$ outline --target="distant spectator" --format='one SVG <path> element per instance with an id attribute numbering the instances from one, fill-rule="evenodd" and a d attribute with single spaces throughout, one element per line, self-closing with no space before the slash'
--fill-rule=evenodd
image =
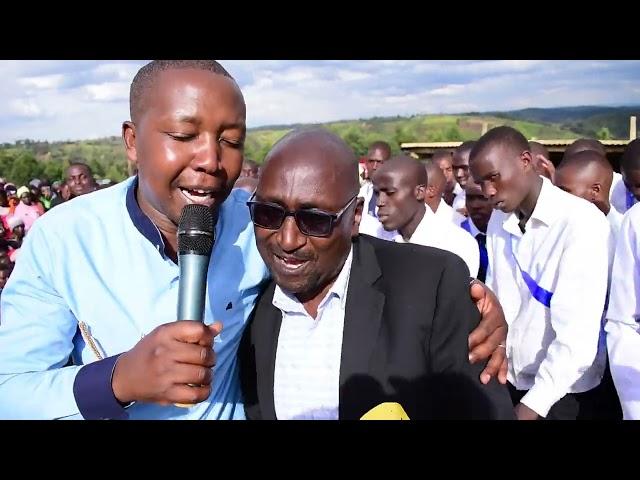
<path id="1" fill-rule="evenodd" d="M 20 198 L 20 202 L 16 207 L 14 212 L 11 218 L 20 218 L 24 224 L 25 233 L 29 231 L 32 225 L 38 217 L 39 217 L 44 213 L 42 205 L 38 204 L 39 205 L 34 204 L 31 192 L 28 187 L 23 186 L 18 189 L 18 197 Z"/>
<path id="2" fill-rule="evenodd" d="M 47 181 L 43 181 L 40 186 L 40 192 L 39 201 L 43 206 L 45 211 L 48 211 L 51 207 L 51 202 L 53 198 L 53 194 L 50 183 Z"/>
<path id="3" fill-rule="evenodd" d="M 259 175 L 259 166 L 254 160 L 245 159 L 243 162 L 241 171 L 240 178 L 248 177 L 257 179 Z"/>
<path id="4" fill-rule="evenodd" d="M 6 191 L 5 193 L 4 189 L 0 189 L 0 217 L 4 217 L 9 214 L 9 206 Z"/>
<path id="5" fill-rule="evenodd" d="M 251 177 L 241 177 L 234 183 L 234 188 L 242 189 L 252 194 L 255 190 L 258 184 L 258 179 Z"/>
<path id="6" fill-rule="evenodd" d="M 61 182 L 60 186 L 60 190 L 58 194 L 51 200 L 50 209 L 60 204 L 65 202 L 70 199 L 71 195 L 71 191 L 69 186 L 66 181 L 65 182 Z"/>
<path id="7" fill-rule="evenodd" d="M 91 169 L 87 164 L 75 162 L 76 163 L 71 163 L 66 172 L 66 182 L 69 186 L 71 194 L 71 198 L 73 198 L 90 193 L 98 189 L 98 186 L 93 176 Z"/>

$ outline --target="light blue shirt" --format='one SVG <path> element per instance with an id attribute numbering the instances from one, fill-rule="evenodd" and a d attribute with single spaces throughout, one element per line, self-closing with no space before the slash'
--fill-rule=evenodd
<path id="1" fill-rule="evenodd" d="M 38 419 L 83 418 L 74 394 L 74 382 L 81 366 L 65 366 L 71 353 L 76 365 L 95 362 L 99 359 L 78 332 L 79 321 L 86 324 L 100 354 L 105 358 L 130 350 L 142 337 L 158 326 L 176 320 L 179 268 L 164 252 L 164 244 L 158 230 L 142 212 L 135 200 L 136 177 L 113 187 L 80 197 L 57 207 L 38 220 L 27 235 L 14 270 L 2 294 L 0 334 L 0 418 Z M 216 239 L 209 267 L 205 311 L 205 324 L 221 321 L 224 328 L 213 344 L 217 356 L 211 397 L 191 409 L 136 402 L 126 410 L 131 419 L 244 419 L 236 354 L 243 330 L 258 295 L 269 274 L 258 252 L 246 202 L 250 194 L 234 189 L 221 208 L 216 228 Z"/>

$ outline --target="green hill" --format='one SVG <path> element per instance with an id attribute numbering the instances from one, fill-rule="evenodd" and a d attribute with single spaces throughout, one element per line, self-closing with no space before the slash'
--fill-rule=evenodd
<path id="1" fill-rule="evenodd" d="M 629 115 L 640 116 L 640 107 L 569 107 L 571 108 L 529 109 L 507 112 L 472 113 L 455 115 L 416 115 L 408 117 L 376 117 L 368 119 L 348 120 L 320 124 L 344 138 L 359 156 L 365 154 L 369 144 L 379 139 L 389 142 L 394 152 L 399 152 L 401 143 L 412 142 L 466 141 L 479 138 L 485 123 L 490 128 L 500 125 L 509 125 L 521 131 L 527 138 L 550 139 L 568 139 L 581 137 L 610 138 L 628 138 Z M 88 163 L 98 177 L 120 181 L 127 177 L 127 163 L 120 137 L 110 137 L 98 140 L 67 142 L 44 142 L 25 140 L 0 146 L 0 175 L 17 183 L 22 184 L 35 177 L 45 177 L 51 180 L 60 179 L 70 162 L 81 161 Z M 298 124 L 260 127 L 248 130 L 245 151 L 245 157 L 261 162 L 274 143 L 292 129 L 304 126 Z"/>

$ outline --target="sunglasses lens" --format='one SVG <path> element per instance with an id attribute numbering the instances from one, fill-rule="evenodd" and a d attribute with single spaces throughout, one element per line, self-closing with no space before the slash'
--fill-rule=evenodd
<path id="1" fill-rule="evenodd" d="M 300 211 L 296 215 L 296 220 L 301 232 L 306 235 L 321 237 L 325 237 L 330 235 L 332 228 L 332 217 L 328 215 L 316 212 Z"/>
<path id="2" fill-rule="evenodd" d="M 258 203 L 251 204 L 250 209 L 252 220 L 255 224 L 261 227 L 274 230 L 280 228 L 283 222 L 285 214 L 284 210 L 276 206 Z"/>

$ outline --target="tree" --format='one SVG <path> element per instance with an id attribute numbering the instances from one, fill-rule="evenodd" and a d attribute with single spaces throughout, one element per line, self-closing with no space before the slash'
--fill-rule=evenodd
<path id="1" fill-rule="evenodd" d="M 61 162 L 49 161 L 44 164 L 43 176 L 52 182 L 55 181 L 60 180 L 64 177 L 64 173 Z"/>
<path id="2" fill-rule="evenodd" d="M 597 133 L 597 139 L 602 140 L 607 140 L 611 139 L 611 134 L 608 128 L 606 127 L 602 127 Z"/>
<path id="3" fill-rule="evenodd" d="M 43 169 L 42 165 L 38 163 L 34 156 L 29 152 L 23 151 L 13 162 L 9 176 L 9 178 L 19 186 L 21 185 L 25 185 L 32 179 L 42 177 Z"/>

